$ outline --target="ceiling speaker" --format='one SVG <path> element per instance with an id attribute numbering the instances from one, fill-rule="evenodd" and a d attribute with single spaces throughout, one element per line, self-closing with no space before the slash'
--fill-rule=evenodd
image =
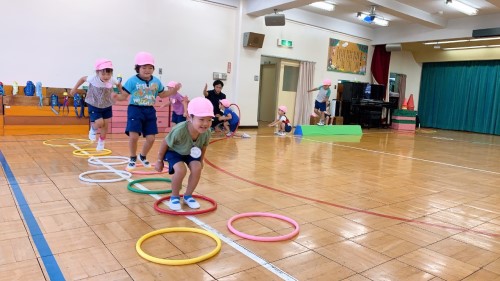
<path id="1" fill-rule="evenodd" d="M 263 34 L 256 33 L 250 32 L 245 32 L 243 35 L 243 47 L 247 47 L 262 48 L 265 35 Z"/>
<path id="2" fill-rule="evenodd" d="M 275 14 L 271 15 L 265 16 L 265 25 L 268 26 L 284 26 L 285 24 L 285 15 L 283 14 Z"/>

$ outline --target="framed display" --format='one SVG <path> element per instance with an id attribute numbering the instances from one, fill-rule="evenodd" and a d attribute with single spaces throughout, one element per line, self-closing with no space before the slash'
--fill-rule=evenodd
<path id="1" fill-rule="evenodd" d="M 348 73 L 364 75 L 366 74 L 366 69 L 368 50 L 368 46 L 364 45 L 336 39 L 330 38 L 329 42 L 328 55 L 327 71 L 331 71 Z"/>

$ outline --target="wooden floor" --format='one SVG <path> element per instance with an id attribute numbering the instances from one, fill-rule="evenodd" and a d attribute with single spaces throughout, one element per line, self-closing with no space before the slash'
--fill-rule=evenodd
<path id="1" fill-rule="evenodd" d="M 275 136 L 270 128 L 246 131 L 253 136 L 249 139 L 226 139 L 215 141 L 209 146 L 200 183 L 196 192 L 215 200 L 219 206 L 214 212 L 190 217 L 161 214 L 153 209 L 155 196 L 127 191 L 127 181 L 112 183 L 87 183 L 79 180 L 79 173 L 104 168 L 87 164 L 87 159 L 73 156 L 73 147 L 51 147 L 43 144 L 44 136 L 0 137 L 3 171 L 0 177 L 0 280 L 63 280 L 295 280 L 500 280 L 500 137 L 459 132 L 423 130 L 414 134 L 383 130 L 365 130 L 360 142 L 348 138 Z M 191 265 L 173 266 L 155 264 L 140 257 L 134 248 L 138 239 L 150 231 L 173 227 L 210 228 L 224 240 L 220 253 L 208 260 Z M 229 218 L 242 212 L 271 212 L 291 218 L 300 224 L 300 234 L 282 242 L 258 242 L 240 238 L 229 232 L 226 225 Z M 214 240 L 201 234 L 180 232 L 156 236 L 144 242 L 143 249 L 152 255 L 168 259 L 188 259 L 208 253 L 216 246 Z M 277 236 L 293 231 L 291 224 L 272 218 L 246 218 L 235 221 L 234 226 L 239 230 L 253 235 Z M 127 139 L 122 135 L 109 138 L 106 145 L 117 156 L 127 156 Z M 146 182 L 142 185 L 149 189 L 164 189 L 170 187 L 166 183 Z M 90 176 L 95 179 L 114 179 L 113 173 Z M 160 135 L 149 157 L 154 160 L 161 139 Z M 28 204 L 17 204 L 23 195 Z M 71 140 L 59 140 L 51 143 L 64 144 Z M 135 176 L 131 179 L 159 176 Z M 204 209 L 211 205 L 201 202 Z"/>

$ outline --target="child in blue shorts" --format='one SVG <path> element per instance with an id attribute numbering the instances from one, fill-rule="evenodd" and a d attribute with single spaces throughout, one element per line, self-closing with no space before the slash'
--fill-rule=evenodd
<path id="1" fill-rule="evenodd" d="M 203 97 L 197 97 L 190 101 L 187 108 L 189 116 L 188 120 L 177 124 L 168 134 L 160 146 L 157 162 L 155 166 L 156 171 L 162 171 L 164 165 L 164 161 L 168 161 L 169 167 L 169 174 L 173 174 L 171 183 L 172 191 L 170 200 L 167 206 L 172 210 L 177 211 L 181 210 L 180 197 L 180 191 L 183 180 L 187 173 L 188 168 L 190 171 L 186 191 L 183 196 L 183 200 L 190 208 L 195 209 L 200 208 L 200 204 L 192 197 L 192 195 L 200 179 L 206 149 L 209 143 L 212 118 L 215 117 L 212 103 L 207 99 Z"/>
<path id="2" fill-rule="evenodd" d="M 292 127 L 288 118 L 286 117 L 287 107 L 283 105 L 282 105 L 278 107 L 278 118 L 273 122 L 268 125 L 269 127 L 278 126 L 278 131 L 274 133 L 279 136 L 286 136 L 286 133 L 291 132 L 292 128 Z"/>
<path id="3" fill-rule="evenodd" d="M 308 93 L 314 91 L 318 90 L 318 94 L 315 100 L 314 112 L 319 116 L 320 116 L 320 121 L 317 125 L 321 126 L 325 125 L 325 115 L 327 104 L 327 100 L 328 102 L 331 92 L 330 87 L 332 83 L 330 79 L 325 79 L 322 86 L 317 87 L 307 91 Z"/>
<path id="4" fill-rule="evenodd" d="M 219 108 L 223 113 L 223 115 L 219 117 L 218 118 L 219 121 L 223 122 L 223 125 L 226 132 L 226 136 L 229 137 L 233 136 L 245 138 L 250 138 L 250 135 L 249 135 L 245 133 L 242 134 L 236 133 L 236 130 L 239 125 L 240 120 L 238 115 L 230 108 L 231 104 L 230 100 L 225 99 L 221 99 L 219 103 Z"/>
<path id="5" fill-rule="evenodd" d="M 175 94 L 169 97 L 169 102 L 172 106 L 172 118 L 171 116 L 172 127 L 177 124 L 181 122 L 186 121 L 187 113 L 187 101 L 188 103 L 187 97 L 182 96 L 179 92 L 176 92 Z M 167 85 L 168 88 L 175 88 L 175 87 L 178 83 L 174 81 L 170 81 Z"/>
<path id="6" fill-rule="evenodd" d="M 151 166 L 146 157 L 153 145 L 155 140 L 155 136 L 158 132 L 156 112 L 154 106 L 157 96 L 165 98 L 174 94 L 181 88 L 180 84 L 166 90 L 159 79 L 153 75 L 155 62 L 153 57 L 150 53 L 144 52 L 139 52 L 135 58 L 135 69 L 137 74 L 127 80 L 123 86 L 123 90 L 117 97 L 118 100 L 124 100 L 130 95 L 129 105 L 127 111 L 127 124 L 125 133 L 129 136 L 129 145 L 130 159 L 126 169 L 130 171 L 136 167 L 136 160 L 139 159 L 143 166 L 148 168 Z M 146 139 L 138 158 L 137 155 L 137 146 L 139 138 L 142 134 Z"/>

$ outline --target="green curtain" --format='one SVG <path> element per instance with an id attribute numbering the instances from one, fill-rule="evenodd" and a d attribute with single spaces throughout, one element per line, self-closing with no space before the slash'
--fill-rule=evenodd
<path id="1" fill-rule="evenodd" d="M 474 61 L 458 62 L 424 63 L 423 65 L 419 98 L 418 115 L 422 127 L 467 131 L 500 135 L 500 60 L 493 61 Z"/>

